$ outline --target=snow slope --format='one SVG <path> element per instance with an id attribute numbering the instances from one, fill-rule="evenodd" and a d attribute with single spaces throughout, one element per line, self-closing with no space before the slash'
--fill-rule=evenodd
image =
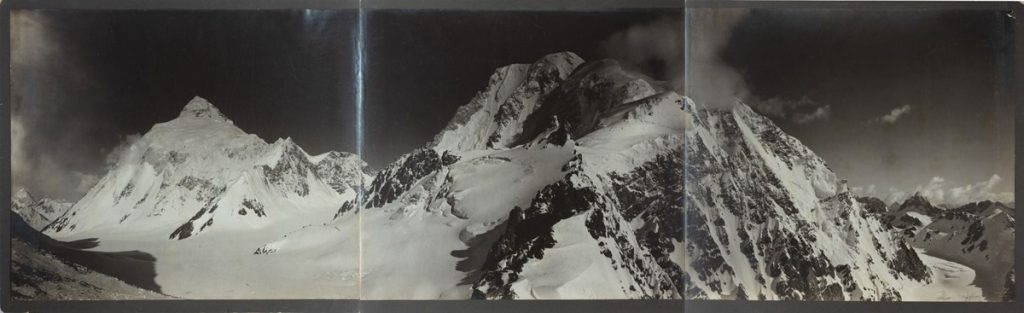
<path id="1" fill-rule="evenodd" d="M 888 220 L 892 227 L 906 236 L 910 244 L 930 255 L 971 267 L 977 274 L 974 284 L 982 288 L 985 298 L 989 300 L 999 300 L 1003 298 L 1007 284 L 1013 285 L 1012 276 L 1015 246 L 1015 217 L 1013 208 L 998 202 L 986 201 L 968 204 L 957 208 L 943 209 L 934 207 L 923 197 L 916 195 L 902 202 L 896 209 L 888 213 Z"/>
<path id="2" fill-rule="evenodd" d="M 975 271 L 968 266 L 934 257 L 918 249 L 918 253 L 923 263 L 930 269 L 932 280 L 928 283 L 910 282 L 901 288 L 904 298 L 915 301 L 947 301 L 966 302 L 985 301 L 981 288 L 973 285 L 976 275 Z"/>

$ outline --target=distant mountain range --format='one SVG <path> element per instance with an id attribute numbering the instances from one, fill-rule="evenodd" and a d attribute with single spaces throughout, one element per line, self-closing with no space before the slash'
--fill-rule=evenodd
<path id="1" fill-rule="evenodd" d="M 549 54 L 533 63 L 509 65 L 495 70 L 485 88 L 459 110 L 432 142 L 402 156 L 371 176 L 359 156 L 339 151 L 311 156 L 288 138 L 270 143 L 237 127 L 212 104 L 198 97 L 187 103 L 177 119 L 158 124 L 130 146 L 98 184 L 73 205 L 34 198 L 21 191 L 12 199 L 14 211 L 46 239 L 61 242 L 96 240 L 91 252 L 139 251 L 152 255 L 155 273 L 153 283 L 161 293 L 182 298 L 549 299 L 639 299 L 914 300 L 905 290 L 934 282 L 934 271 L 918 251 L 975 268 L 987 299 L 1004 299 L 1003 286 L 1013 282 L 1013 206 L 986 201 L 952 209 L 936 208 L 917 195 L 892 208 L 877 199 L 856 197 L 816 153 L 741 102 L 727 109 L 707 108 L 609 60 L 585 61 L 571 52 Z M 28 277 L 33 265 L 26 261 L 14 274 Z"/>

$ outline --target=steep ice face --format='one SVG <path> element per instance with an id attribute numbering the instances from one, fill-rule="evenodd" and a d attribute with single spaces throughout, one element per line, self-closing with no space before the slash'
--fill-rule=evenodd
<path id="1" fill-rule="evenodd" d="M 548 55 L 531 64 L 515 64 L 497 69 L 491 77 L 487 87 L 476 95 L 468 104 L 460 107 L 446 128 L 436 136 L 432 145 L 438 151 L 453 150 L 457 151 L 507 147 L 521 131 L 524 119 L 536 109 L 539 102 L 572 73 L 575 68 L 584 61 L 572 52 L 562 52 Z"/>
<path id="2" fill-rule="evenodd" d="M 340 193 L 361 188 L 363 182 L 369 182 L 372 178 L 364 170 L 368 164 L 356 155 L 351 153 L 331 151 L 311 158 L 310 161 L 315 164 L 317 176 L 323 178 L 336 191 Z"/>
<path id="3" fill-rule="evenodd" d="M 245 133 L 206 100 L 196 97 L 187 104 L 177 118 L 154 126 L 124 152 L 105 177 L 65 214 L 60 217 L 46 229 L 46 233 L 57 238 L 100 237 L 117 233 L 141 233 L 146 236 L 161 236 L 174 239 L 186 239 L 209 229 L 220 228 L 231 230 L 260 228 L 286 220 L 306 220 L 305 224 L 328 221 L 341 203 L 353 197 L 365 163 L 353 156 L 333 152 L 312 158 L 290 139 L 282 139 L 270 144 L 255 135 Z"/>
<path id="4" fill-rule="evenodd" d="M 897 235 L 889 231 L 847 192 L 841 190 L 839 180 L 820 158 L 794 138 L 784 133 L 769 120 L 741 103 L 729 110 L 698 110 L 695 114 L 695 127 L 686 136 L 686 246 L 687 298 L 721 298 L 835 300 L 895 300 L 901 297 L 897 287 L 902 280 L 928 280 L 928 272 L 914 251 Z"/>

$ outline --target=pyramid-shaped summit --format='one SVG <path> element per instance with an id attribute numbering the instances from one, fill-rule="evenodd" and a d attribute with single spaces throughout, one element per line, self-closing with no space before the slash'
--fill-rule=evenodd
<path id="1" fill-rule="evenodd" d="M 199 96 L 196 96 L 189 101 L 179 115 L 180 118 L 203 118 L 230 122 L 230 120 L 225 116 L 211 103 L 207 100 Z"/>

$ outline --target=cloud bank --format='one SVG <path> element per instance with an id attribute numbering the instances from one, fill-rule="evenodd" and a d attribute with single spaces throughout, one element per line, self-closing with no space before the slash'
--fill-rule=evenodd
<path id="1" fill-rule="evenodd" d="M 747 103 L 756 111 L 774 119 L 783 119 L 790 120 L 798 124 L 807 124 L 819 121 L 827 120 L 831 115 L 831 106 L 827 105 L 823 105 L 813 100 L 806 96 L 796 100 L 775 97 L 765 100 L 754 100 Z"/>
<path id="2" fill-rule="evenodd" d="M 900 202 L 917 192 L 934 204 L 943 205 L 950 207 L 960 206 L 970 203 L 989 200 L 1006 203 L 1014 202 L 1014 192 L 1002 192 L 998 190 L 1004 180 L 998 174 L 994 174 L 987 179 L 971 184 L 953 186 L 943 177 L 935 176 L 926 183 L 917 186 L 912 190 L 900 190 L 896 188 L 890 188 L 885 191 L 880 191 L 873 185 L 866 187 L 852 187 L 851 190 L 854 194 L 878 197 L 888 203 Z"/>
<path id="3" fill-rule="evenodd" d="M 619 61 L 628 69 L 639 71 L 656 79 L 666 80 L 672 89 L 682 93 L 684 86 L 685 51 L 684 40 L 683 20 L 681 15 L 674 17 L 666 17 L 645 23 L 634 25 L 622 31 L 613 34 L 601 43 L 601 49 L 604 54 Z"/>
<path id="4" fill-rule="evenodd" d="M 63 88 L 92 88 L 95 82 L 77 59 L 68 57 L 61 51 L 75 48 L 64 44 L 60 34 L 54 28 L 51 19 L 38 11 L 28 10 L 17 10 L 11 12 L 11 135 L 12 189 L 24 188 L 38 195 L 75 201 L 99 180 L 94 174 L 78 171 L 73 165 L 80 156 L 72 146 L 84 140 L 84 124 L 73 121 L 56 126 L 53 117 L 64 101 L 59 91 Z M 61 153 L 44 153 L 52 150 L 57 146 L 61 147 Z M 43 137 L 57 140 L 42 140 Z M 44 132 L 51 136 L 42 136 Z"/>

